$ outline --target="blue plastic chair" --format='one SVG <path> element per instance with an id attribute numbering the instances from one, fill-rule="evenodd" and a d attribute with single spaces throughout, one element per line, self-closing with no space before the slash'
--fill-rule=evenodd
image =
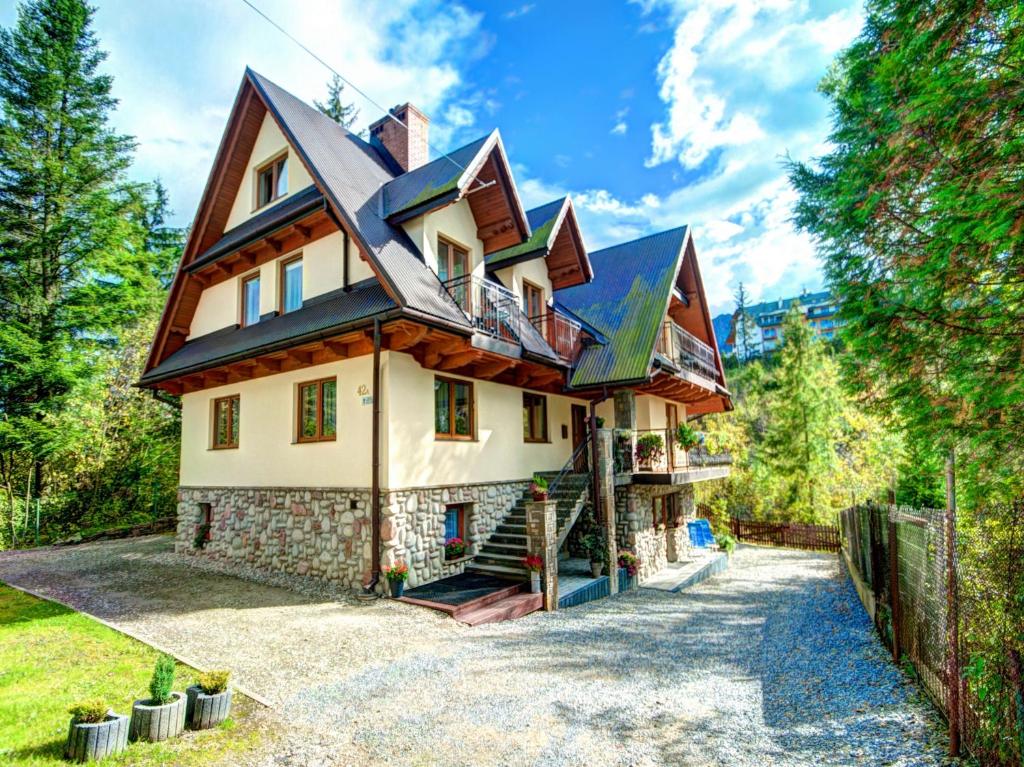
<path id="1" fill-rule="evenodd" d="M 699 519 L 687 522 L 687 528 L 691 546 L 698 548 L 703 548 L 712 546 L 716 543 L 708 521 L 703 519 Z"/>

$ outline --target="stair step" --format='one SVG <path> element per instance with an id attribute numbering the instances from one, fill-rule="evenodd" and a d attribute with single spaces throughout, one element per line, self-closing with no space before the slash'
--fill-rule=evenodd
<path id="1" fill-rule="evenodd" d="M 521 559 L 526 556 L 527 548 L 525 544 L 505 544 L 490 540 L 482 545 L 479 554 L 493 555 L 491 554 L 500 555 L 504 554 L 513 555 Z"/>
<path id="2" fill-rule="evenodd" d="M 457 620 L 465 613 L 488 606 L 494 603 L 519 594 L 526 585 L 523 581 L 519 581 L 485 595 L 476 599 L 457 605 L 418 599 L 405 596 L 398 598 L 399 601 L 433 609 L 446 613 Z"/>
<path id="3" fill-rule="evenodd" d="M 496 533 L 503 535 L 517 535 L 526 536 L 526 530 L 525 525 L 517 524 L 508 524 L 502 523 L 497 526 Z"/>
<path id="4" fill-rule="evenodd" d="M 527 535 L 493 533 L 486 543 L 496 543 L 520 545 L 525 548 L 527 544 Z"/>
<path id="5" fill-rule="evenodd" d="M 468 611 L 457 616 L 457 620 L 467 625 L 474 626 L 514 619 L 541 609 L 543 605 L 543 594 L 520 593 L 494 602 L 488 605 Z"/>
<path id="6" fill-rule="evenodd" d="M 525 567 L 512 567 L 501 565 L 483 563 L 474 561 L 473 563 L 467 565 L 465 569 L 476 572 L 480 572 L 493 575 L 500 577 L 522 579 L 527 572 Z"/>

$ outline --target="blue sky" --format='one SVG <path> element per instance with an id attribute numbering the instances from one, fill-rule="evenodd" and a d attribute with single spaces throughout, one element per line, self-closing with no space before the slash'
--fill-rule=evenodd
<path id="1" fill-rule="evenodd" d="M 734 288 L 742 279 L 755 300 L 776 298 L 822 285 L 812 243 L 788 223 L 794 197 L 781 162 L 787 154 L 802 160 L 824 152 L 829 108 L 815 88 L 835 54 L 855 38 L 861 23 L 861 3 L 842 0 L 694 0 L 482 2 L 328 0 L 252 0 L 258 6 L 384 106 L 411 101 L 431 115 L 431 143 L 441 149 L 455 148 L 499 126 L 525 203 L 529 208 L 569 192 L 574 197 L 588 246 L 593 249 L 683 224 L 693 225 L 706 290 L 715 313 L 731 309 Z M 96 28 L 121 103 L 114 124 L 138 139 L 136 176 L 162 179 L 169 189 L 176 223 L 190 223 L 243 70 L 247 64 L 306 100 L 322 97 L 329 72 L 237 0 L 97 0 Z M 381 112 L 353 92 L 348 94 L 361 110 L 358 127 L 364 127 Z M 10 25 L 15 13 L 7 2 L 0 9 L 0 23 Z"/>

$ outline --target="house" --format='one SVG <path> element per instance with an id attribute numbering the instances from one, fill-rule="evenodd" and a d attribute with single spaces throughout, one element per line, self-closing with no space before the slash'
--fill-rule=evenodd
<path id="1" fill-rule="evenodd" d="M 838 306 L 828 290 L 816 292 L 803 291 L 799 296 L 759 303 L 748 308 L 747 313 L 753 321 L 750 329 L 751 347 L 750 354 L 760 354 L 774 351 L 783 341 L 782 321 L 785 315 L 794 305 L 798 307 L 817 337 L 831 341 L 842 322 L 838 317 Z M 728 328 L 727 332 L 718 334 L 721 341 L 720 352 L 725 355 L 737 353 L 737 334 L 738 312 L 731 315 L 720 315 L 714 319 L 715 328 L 724 326 Z"/>
<path id="2" fill-rule="evenodd" d="M 429 117 L 407 103 L 374 124 L 366 142 L 260 75 L 247 69 L 240 86 L 139 385 L 181 397 L 182 444 L 176 549 L 285 572 L 320 577 L 345 586 L 379 588 L 380 569 L 401 560 L 410 565 L 410 585 L 430 583 L 467 569 L 507 577 L 521 576 L 528 543 L 523 497 L 534 474 L 549 476 L 557 506 L 557 544 L 574 547 L 573 526 L 588 512 L 616 532 L 608 546 L 637 549 L 649 573 L 679 554 L 684 520 L 693 513 L 692 484 L 727 473 L 722 461 L 674 446 L 673 428 L 690 417 L 731 408 L 689 228 L 683 227 L 590 253 L 568 197 L 525 211 L 498 130 L 437 160 L 428 158 Z M 635 440 L 647 432 L 659 434 L 667 449 L 647 466 L 634 461 Z M 446 559 L 446 540 L 459 537 L 469 545 L 464 555 Z"/>

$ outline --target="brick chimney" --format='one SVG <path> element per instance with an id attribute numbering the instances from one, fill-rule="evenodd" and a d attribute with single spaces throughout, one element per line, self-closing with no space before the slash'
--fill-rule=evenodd
<path id="1" fill-rule="evenodd" d="M 428 136 L 429 118 L 409 102 L 390 109 L 391 113 L 402 125 L 389 117 L 384 117 L 371 124 L 369 128 L 372 144 L 387 151 L 399 166 L 405 171 L 412 170 L 427 163 L 429 159 Z"/>

